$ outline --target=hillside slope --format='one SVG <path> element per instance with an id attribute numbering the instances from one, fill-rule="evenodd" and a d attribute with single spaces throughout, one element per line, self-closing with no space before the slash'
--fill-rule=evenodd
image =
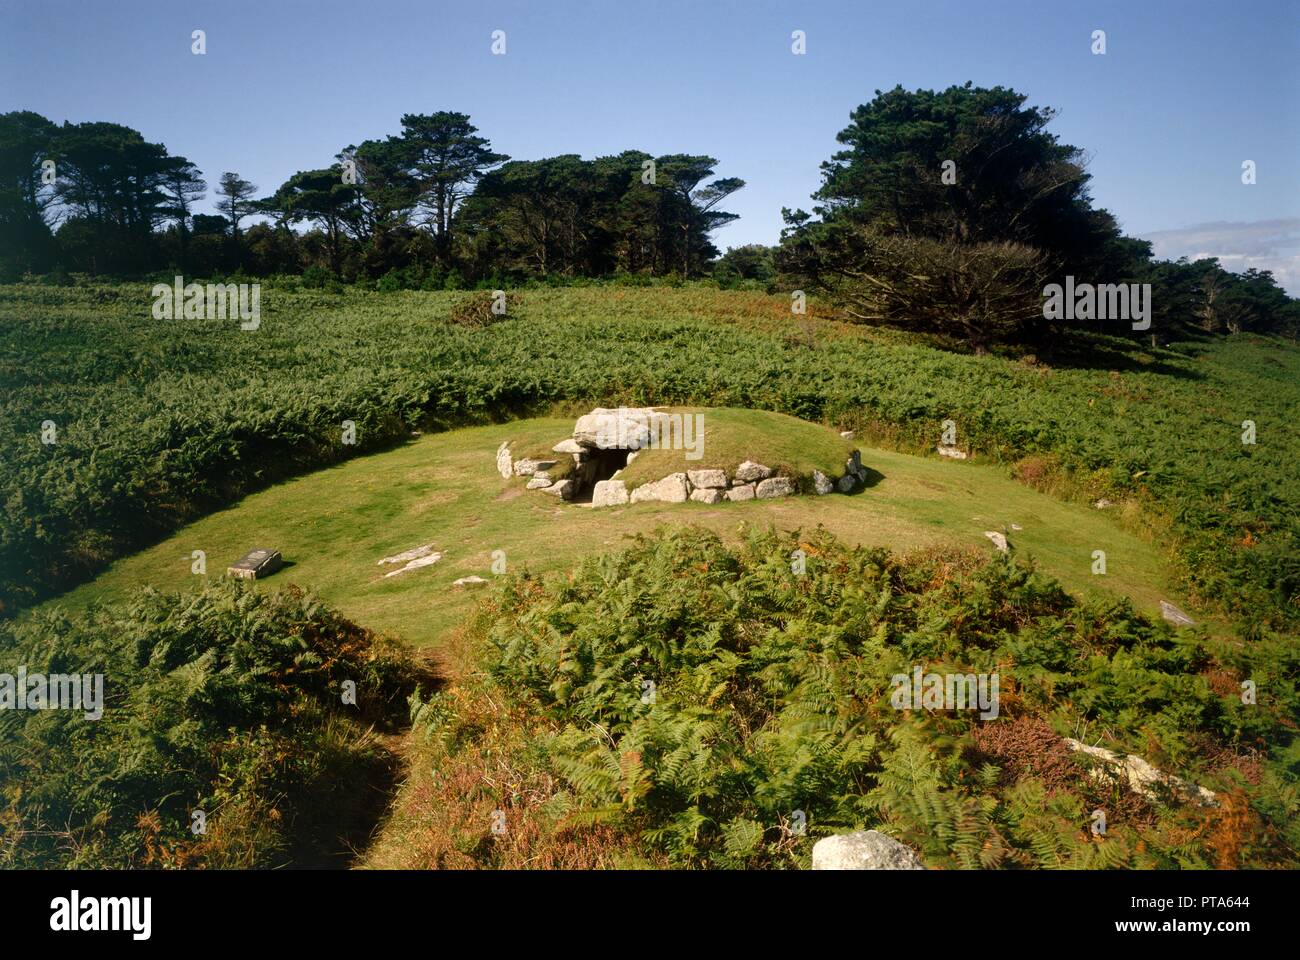
<path id="1" fill-rule="evenodd" d="M 667 403 L 760 407 L 859 430 L 859 438 L 910 450 L 932 449 L 946 419 L 954 420 L 959 444 L 991 460 L 1020 465 L 1022 476 L 1051 486 L 1067 473 L 1078 496 L 1138 499 L 1144 523 L 1173 522 L 1181 574 L 1198 598 L 1222 604 L 1241 622 L 1294 626 L 1300 578 L 1300 486 L 1295 469 L 1300 446 L 1289 420 L 1300 405 L 1300 350 L 1277 341 L 1245 338 L 1150 351 L 1125 341 L 1096 340 L 1086 367 L 1052 366 L 951 353 L 832 321 L 791 317 L 785 298 L 707 289 L 599 287 L 525 291 L 517 312 L 489 328 L 470 330 L 446 322 L 456 294 L 332 294 L 267 287 L 263 323 L 256 333 L 204 321 L 152 321 L 146 284 L 68 287 L 0 286 L 0 375 L 8 387 L 0 411 L 4 519 L 0 534 L 0 601 L 10 610 L 84 579 L 113 559 L 269 481 L 406 439 L 414 428 L 431 429 L 585 403 Z M 1241 443 L 1245 419 L 1257 424 L 1257 444 Z M 41 443 L 45 420 L 57 428 L 57 443 Z M 355 425 L 355 444 L 344 444 L 344 420 Z"/>

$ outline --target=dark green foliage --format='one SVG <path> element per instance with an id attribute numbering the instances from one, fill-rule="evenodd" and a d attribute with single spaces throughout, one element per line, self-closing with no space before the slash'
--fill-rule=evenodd
<path id="1" fill-rule="evenodd" d="M 1091 284 L 1152 283 L 1152 333 L 1167 340 L 1184 334 L 1199 316 L 1207 332 L 1280 332 L 1294 337 L 1300 328 L 1300 303 L 1286 296 L 1268 272 L 1250 271 L 1238 278 L 1210 259 L 1195 264 L 1152 262 L 1150 242 L 1122 236 L 1111 212 L 1093 207 L 1083 151 L 1047 131 L 1056 111 L 1028 105 L 1026 96 L 1004 87 L 978 88 L 969 83 L 940 91 L 893 88 L 855 109 L 837 139 L 844 147 L 823 165 L 815 217 L 803 211 L 783 211 L 788 226 L 777 259 L 785 285 L 827 294 L 854 317 L 958 337 L 978 348 L 993 340 L 1050 339 L 1062 324 L 1043 322 L 1040 288 L 1069 274 Z M 1093 330 L 1132 336 L 1128 317 L 1078 321 Z M 1009 262 L 1004 252 L 1011 243 L 1022 255 Z"/>
<path id="2" fill-rule="evenodd" d="M 1074 602 L 1055 584 L 1010 558 L 982 559 L 973 554 L 896 558 L 883 550 L 847 549 L 820 531 L 808 537 L 750 533 L 734 550 L 703 530 L 643 537 L 622 554 L 595 558 L 544 587 L 525 575 L 508 580 L 476 624 L 488 696 L 524 705 L 533 746 L 523 751 L 564 784 L 554 803 L 568 826 L 598 822 L 628 831 L 681 865 L 734 867 L 796 865 L 821 834 L 876 825 L 918 847 L 930 865 L 952 867 L 1187 866 L 1297 864 L 1294 778 L 1283 761 L 1300 707 L 1292 656 L 1261 648 L 1231 653 L 1243 675 L 1270 677 L 1267 697 L 1244 709 L 1236 693 L 1213 691 L 1206 675 L 1230 666 L 1200 632 L 1177 632 L 1137 615 L 1125 601 L 1101 606 Z M 1112 749 L 1145 755 L 1213 789 L 1245 789 L 1237 821 L 1176 802 L 1149 802 L 1086 775 L 1087 765 L 1064 747 L 1059 735 L 1103 738 Z M 983 722 L 972 712 L 898 710 L 891 703 L 891 676 L 926 670 L 1000 675 L 1000 715 Z M 1242 758 L 1265 742 L 1276 751 L 1260 783 L 1243 787 Z M 1109 811 L 1106 840 L 1091 837 L 1088 818 L 1098 805 Z M 466 736 L 438 705 L 436 731 L 447 741 Z M 805 576 L 790 567 L 795 548 L 807 554 Z M 807 836 L 798 835 L 798 810 L 807 818 Z"/>
<path id="3" fill-rule="evenodd" d="M 501 269 L 522 277 L 601 276 L 617 273 L 694 276 L 717 252 L 708 238 L 712 231 L 737 218 L 716 208 L 718 203 L 745 185 L 740 179 L 720 178 L 707 182 L 718 162 L 712 157 L 677 155 L 655 157 L 637 150 L 587 161 L 573 154 L 534 161 L 513 161 L 484 176 L 462 212 L 466 259 L 478 273 Z"/>
<path id="4" fill-rule="evenodd" d="M 221 580 L 189 595 L 167 595 L 146 589 L 122 606 L 102 607 L 71 619 L 58 611 L 39 615 L 21 626 L 0 625 L 0 672 L 103 673 L 107 703 L 99 721 L 65 710 L 0 713 L 0 865 L 7 867 L 277 866 L 292 862 L 325 864 L 344 855 L 340 839 L 373 824 L 372 798 L 391 774 L 389 758 L 366 728 L 402 714 L 403 700 L 415 681 L 405 654 L 338 616 L 295 589 L 273 593 L 249 591 L 239 581 Z M 207 813 L 208 833 L 198 837 L 189 830 L 194 809 Z M 356 707 L 342 703 L 343 681 L 356 683 Z"/>
<path id="5" fill-rule="evenodd" d="M 401 134 L 348 146 L 335 156 L 336 163 L 295 173 L 270 196 L 255 201 L 255 186 L 232 172 L 222 173 L 214 194 L 223 217 L 190 212 L 208 189 L 199 169 L 128 127 L 107 123 L 55 125 L 41 115 L 21 110 L 0 117 L 0 282 L 56 268 L 129 277 L 174 267 L 188 275 L 209 277 L 241 267 L 256 277 L 326 267 L 343 283 L 408 272 L 398 289 L 456 289 L 541 279 L 634 274 L 700 276 L 717 253 L 708 236 L 737 216 L 719 209 L 720 203 L 745 184 L 736 177 L 713 178 L 717 160 L 703 155 L 652 155 L 634 150 L 586 161 L 575 155 L 506 163 L 464 113 L 404 114 Z M 70 213 L 55 236 L 47 209 L 57 197 Z M 42 161 L 58 158 L 55 184 L 41 181 Z M 272 220 L 241 231 L 242 221 L 256 214 Z M 296 223 L 315 226 L 304 234 L 290 229 Z"/>
<path id="6" fill-rule="evenodd" d="M 978 352 L 995 342 L 1015 339 L 1042 320 L 1041 286 L 1046 274 L 1046 258 L 1033 247 L 1009 242 L 947 243 L 919 237 L 868 234 L 860 236 L 856 262 L 845 266 L 843 274 L 827 284 L 828 290 L 852 318 L 907 329 L 951 335 L 970 344 Z"/>
<path id="7" fill-rule="evenodd" d="M 1114 220 L 1095 225 L 1081 149 L 1058 141 L 1046 128 L 1056 114 L 1052 109 L 1026 106 L 1027 97 L 1006 87 L 981 88 L 968 83 L 941 91 L 891 89 L 852 111 L 849 124 L 836 138 L 845 147 L 822 165 L 823 183 L 816 196 L 825 205 L 817 211 L 829 219 L 843 218 L 879 226 L 888 232 L 960 243 L 1013 241 L 1035 246 L 1076 262 L 1093 254 L 1088 244 L 1096 245 L 1115 232 Z M 952 161 L 950 183 L 943 180 L 944 162 Z"/>
<path id="8" fill-rule="evenodd" d="M 773 280 L 776 271 L 774 261 L 775 248 L 767 247 L 760 244 L 750 244 L 728 249 L 715 263 L 713 277 L 721 289 L 733 289 L 744 285 L 746 281 L 752 281 L 760 289 Z"/>

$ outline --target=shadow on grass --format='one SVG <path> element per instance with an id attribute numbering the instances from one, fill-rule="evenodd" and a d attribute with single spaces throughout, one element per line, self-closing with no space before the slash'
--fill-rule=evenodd
<path id="1" fill-rule="evenodd" d="M 1187 361 L 1200 345 L 1195 335 L 1179 330 L 1180 347 L 1192 349 L 1175 350 L 1165 346 L 1152 346 L 1149 337 L 1141 340 L 1134 338 L 1074 331 L 1043 337 L 1035 346 L 1038 358 L 1053 367 L 1068 369 L 1101 370 L 1135 373 L 1150 373 L 1193 381 L 1205 379 L 1203 374 L 1187 366 Z"/>
<path id="2" fill-rule="evenodd" d="M 410 676 L 383 709 L 362 715 L 362 722 L 370 725 L 363 735 L 369 742 L 349 758 L 338 757 L 309 790 L 315 801 L 300 811 L 294 843 L 287 852 L 291 869 L 346 869 L 352 867 L 362 856 L 378 832 L 408 771 L 401 744 L 411 727 L 407 698 L 418 688 L 425 698 L 444 689 L 446 681 L 428 660 L 417 658 Z"/>

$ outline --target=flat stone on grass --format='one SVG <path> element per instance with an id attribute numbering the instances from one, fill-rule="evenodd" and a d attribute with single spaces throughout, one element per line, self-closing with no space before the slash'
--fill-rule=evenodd
<path id="1" fill-rule="evenodd" d="M 280 551 L 267 548 L 256 548 L 249 551 L 234 564 L 227 568 L 227 575 L 248 579 L 258 579 L 268 576 L 278 570 L 283 563 Z"/>
<path id="2" fill-rule="evenodd" d="M 398 569 L 390 571 L 384 574 L 385 578 L 396 576 L 414 570 L 431 565 L 439 561 L 443 555 L 441 552 L 430 552 L 411 559 Z"/>
<path id="3" fill-rule="evenodd" d="M 419 546 L 399 553 L 391 556 L 385 557 L 377 561 L 377 565 L 392 564 L 405 564 L 409 561 L 423 557 L 433 552 L 434 546 L 432 543 Z"/>
<path id="4" fill-rule="evenodd" d="M 993 542 L 994 546 L 1001 552 L 1007 552 L 1009 548 L 1008 542 L 1004 534 L 996 531 L 985 531 L 984 535 Z"/>

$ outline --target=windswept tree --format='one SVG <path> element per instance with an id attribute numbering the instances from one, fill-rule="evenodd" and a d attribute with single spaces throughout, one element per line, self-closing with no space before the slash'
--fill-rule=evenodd
<path id="1" fill-rule="evenodd" d="M 506 155 L 493 152 L 487 139 L 477 135 L 477 129 L 466 114 L 443 111 L 429 115 L 407 114 L 401 118 L 403 131 L 400 137 L 391 138 L 398 146 L 406 169 L 418 188 L 418 203 L 433 234 L 439 258 L 445 263 L 450 259 L 453 221 L 458 205 L 473 189 L 478 180 L 489 170 L 509 159 Z"/>
<path id="2" fill-rule="evenodd" d="M 218 197 L 217 208 L 226 218 L 230 225 L 230 236 L 237 244 L 239 239 L 240 225 L 244 219 L 260 212 L 255 198 L 257 187 L 234 172 L 223 172 L 220 178 L 217 190 Z"/>
<path id="3" fill-rule="evenodd" d="M 308 221 L 320 226 L 326 235 L 331 269 L 337 276 L 342 270 L 342 241 L 349 228 L 355 229 L 357 195 L 360 191 L 357 186 L 344 182 L 342 167 L 337 165 L 331 168 L 297 172 L 270 197 L 259 202 L 260 210 L 277 212 L 287 223 Z"/>
<path id="4" fill-rule="evenodd" d="M 954 242 L 1009 241 L 1028 243 L 1051 252 L 1070 253 L 1077 245 L 1075 235 L 1080 229 L 1090 233 L 1091 202 L 1085 153 L 1061 141 L 1046 129 L 1057 113 L 1052 109 L 1027 106 L 1025 96 L 1005 87 L 978 88 L 969 83 L 941 91 L 892 89 L 853 111 L 848 126 L 836 136 L 844 148 L 822 165 L 823 184 L 815 195 L 823 218 L 849 218 L 887 232 Z"/>
<path id="5" fill-rule="evenodd" d="M 978 349 L 997 337 L 1022 333 L 1034 326 L 1032 312 L 1024 311 L 1024 291 L 1064 266 L 1094 282 L 1118 282 L 1147 263 L 1142 249 L 1122 239 L 1113 215 L 1092 206 L 1085 154 L 1047 131 L 1055 111 L 1026 105 L 1026 97 L 1005 87 L 979 88 L 968 83 L 941 91 L 892 89 L 855 110 L 837 139 L 844 147 L 822 166 L 823 183 L 816 194 L 816 218 L 802 211 L 784 211 L 788 227 L 777 262 L 790 284 L 836 292 L 843 303 L 868 299 L 875 305 L 858 315 L 911 324 L 906 300 L 939 277 L 949 302 L 960 307 L 963 319 L 946 322 L 930 310 L 925 313 L 943 333 L 970 331 L 968 338 Z M 924 262 L 933 273 L 907 267 L 908 262 Z M 909 257 L 902 248 L 917 245 Z"/>
<path id="6" fill-rule="evenodd" d="M 353 194 L 353 210 L 349 224 L 360 245 L 365 268 L 376 273 L 401 265 L 398 246 L 412 235 L 410 220 L 419 198 L 419 185 L 411 172 L 403 166 L 405 151 L 401 141 L 391 138 L 383 141 L 371 140 L 347 147 L 335 157 L 342 164 L 350 161 L 354 167 L 356 189 Z"/>
<path id="7" fill-rule="evenodd" d="M 183 157 L 171 157 L 163 170 L 160 180 L 160 186 L 166 198 L 163 210 L 176 222 L 179 250 L 179 264 L 183 273 L 187 271 L 188 247 L 192 206 L 206 195 L 207 183 L 202 179 L 200 171 L 194 164 Z"/>
<path id="8" fill-rule="evenodd" d="M 672 201 L 668 205 L 668 213 L 676 230 L 679 260 L 682 276 L 691 277 L 696 263 L 717 253 L 707 236 L 714 230 L 737 219 L 738 215 L 716 210 L 716 206 L 727 197 L 744 187 L 745 181 L 738 178 L 721 178 L 701 186 L 713 173 L 718 161 L 707 156 L 672 155 L 656 160 L 656 179 L 661 179 Z"/>
<path id="9" fill-rule="evenodd" d="M 72 264 L 94 272 L 128 272 L 146 268 L 157 245 L 153 229 L 168 219 L 167 198 L 161 187 L 171 159 L 162 145 L 145 141 L 140 132 L 115 123 L 63 124 L 55 138 L 58 178 L 55 192 L 67 215 L 59 233 L 60 243 Z"/>
<path id="10" fill-rule="evenodd" d="M 43 163 L 54 158 L 53 149 L 57 126 L 43 116 L 30 111 L 16 111 L 0 115 L 0 272 L 15 274 L 30 270 L 41 270 L 48 266 L 51 254 L 50 207 L 55 198 L 53 185 L 45 182 Z"/>

